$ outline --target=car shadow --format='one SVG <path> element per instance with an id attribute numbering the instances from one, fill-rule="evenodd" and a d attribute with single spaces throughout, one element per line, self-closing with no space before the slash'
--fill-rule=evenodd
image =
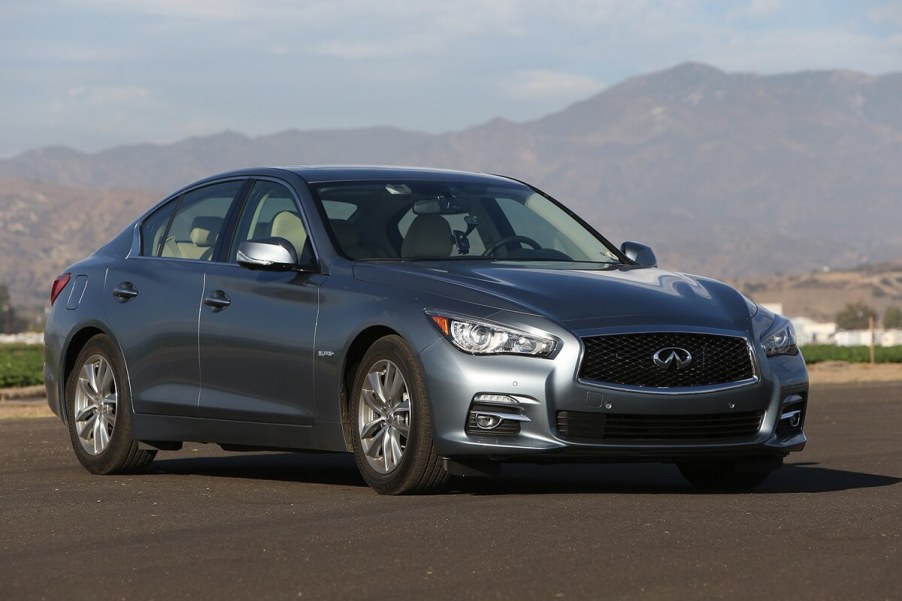
<path id="1" fill-rule="evenodd" d="M 675 466 L 660 464 L 606 464 L 602 465 L 505 465 L 499 478 L 462 480 L 458 492 L 472 494 L 552 494 L 557 493 L 580 494 L 598 493 L 619 494 L 749 494 L 749 491 L 705 491 L 697 489 L 684 480 Z M 816 463 L 787 464 L 750 492 L 756 494 L 822 493 L 890 486 L 902 482 L 902 478 L 829 468 Z"/>
<path id="2" fill-rule="evenodd" d="M 266 480 L 273 481 L 309 483 L 365 487 L 366 483 L 359 474 L 353 456 L 347 453 L 245 453 L 232 455 L 195 457 L 166 459 L 157 459 L 151 465 L 147 474 L 184 475 Z"/>
<path id="3" fill-rule="evenodd" d="M 450 489 L 451 494 L 495 495 L 518 494 L 686 494 L 734 494 L 738 493 L 700 491 L 688 484 L 674 466 L 661 464 L 557 464 L 553 465 L 507 464 L 502 467 L 499 475 L 491 478 L 453 478 Z M 366 486 L 351 455 L 344 453 L 256 453 L 224 456 L 159 459 L 150 466 L 149 474 L 188 475 L 324 484 L 361 487 Z M 832 468 L 813 462 L 787 463 L 752 491 L 756 494 L 821 493 L 890 486 L 902 482 L 902 478 Z"/>

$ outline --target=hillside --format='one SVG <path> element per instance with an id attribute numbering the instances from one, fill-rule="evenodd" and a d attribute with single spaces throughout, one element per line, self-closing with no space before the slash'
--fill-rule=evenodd
<path id="1" fill-rule="evenodd" d="M 89 254 L 101 244 L 114 236 L 137 215 L 157 201 L 160 197 L 153 193 L 129 191 L 104 191 L 69 188 L 0 177 L 0 282 L 8 284 L 14 305 L 46 305 L 52 280 L 69 264 Z"/>
<path id="2" fill-rule="evenodd" d="M 833 321 L 837 313 L 847 304 L 860 301 L 876 309 L 880 319 L 888 306 L 902 307 L 902 260 L 890 263 L 861 266 L 857 269 L 838 271 L 820 271 L 804 274 L 795 274 L 764 277 L 740 278 L 729 282 L 758 302 L 782 304 L 784 313 L 790 316 L 803 316 L 820 321 Z"/>
<path id="3" fill-rule="evenodd" d="M 331 131 L 288 131 L 254 138 L 231 132 L 164 145 L 142 144 L 88 154 L 65 148 L 42 148 L 0 162 L 1 198 L 0 282 L 14 282 L 18 302 L 45 297 L 46 277 L 105 241 L 149 203 L 182 184 L 210 173 L 253 164 L 366 163 L 426 165 L 504 173 L 534 183 L 575 209 L 616 243 L 632 238 L 654 246 L 662 266 L 722 278 L 810 272 L 892 260 L 902 257 L 902 168 L 902 102 L 902 72 L 878 77 L 845 71 L 809 72 L 772 76 L 726 73 L 705 65 L 687 63 L 668 70 L 632 78 L 559 112 L 531 122 L 517 123 L 499 118 L 467 130 L 436 135 L 384 128 Z"/>

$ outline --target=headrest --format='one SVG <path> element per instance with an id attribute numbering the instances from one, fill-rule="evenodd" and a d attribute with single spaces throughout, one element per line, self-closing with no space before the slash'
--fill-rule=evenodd
<path id="1" fill-rule="evenodd" d="M 289 241 L 295 248 L 299 256 L 303 251 L 307 239 L 307 235 L 301 219 L 297 214 L 287 210 L 277 213 L 273 219 L 271 227 L 271 235 L 283 238 Z"/>
<path id="2" fill-rule="evenodd" d="M 402 258 L 442 258 L 450 256 L 452 248 L 452 234 L 450 224 L 441 215 L 418 215 L 413 221 L 402 243 Z"/>
<path id="3" fill-rule="evenodd" d="M 211 216 L 199 216 L 194 218 L 190 232 L 190 238 L 193 244 L 200 247 L 210 247 L 214 245 L 223 224 L 223 218 Z"/>
<path id="4" fill-rule="evenodd" d="M 304 230 L 302 221 L 297 215 L 289 211 L 280 211 L 273 219 L 271 229 L 271 235 L 285 238 L 291 240 L 299 235 L 304 235 Z"/>

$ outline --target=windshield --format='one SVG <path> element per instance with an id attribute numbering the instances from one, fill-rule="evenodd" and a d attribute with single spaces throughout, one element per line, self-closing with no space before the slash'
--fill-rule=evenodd
<path id="1" fill-rule="evenodd" d="M 356 259 L 448 260 L 479 259 L 530 261 L 571 261 L 601 263 L 619 263 L 619 258 L 612 246 L 582 224 L 560 205 L 525 185 L 515 184 L 489 185 L 439 181 L 393 181 L 379 182 L 346 182 L 322 184 L 312 187 L 332 228 L 334 241 L 345 256 Z"/>

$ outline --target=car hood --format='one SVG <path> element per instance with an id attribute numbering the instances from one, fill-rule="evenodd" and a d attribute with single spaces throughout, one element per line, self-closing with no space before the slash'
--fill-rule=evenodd
<path id="1" fill-rule="evenodd" d="M 422 293 L 483 305 L 501 310 L 523 312 L 540 315 L 578 330 L 603 327 L 658 324 L 750 331 L 750 318 L 746 299 L 734 289 L 717 281 L 659 269 L 625 267 L 602 269 L 555 268 L 492 263 L 356 263 L 354 276 L 360 280 L 401 287 L 415 293 Z"/>

